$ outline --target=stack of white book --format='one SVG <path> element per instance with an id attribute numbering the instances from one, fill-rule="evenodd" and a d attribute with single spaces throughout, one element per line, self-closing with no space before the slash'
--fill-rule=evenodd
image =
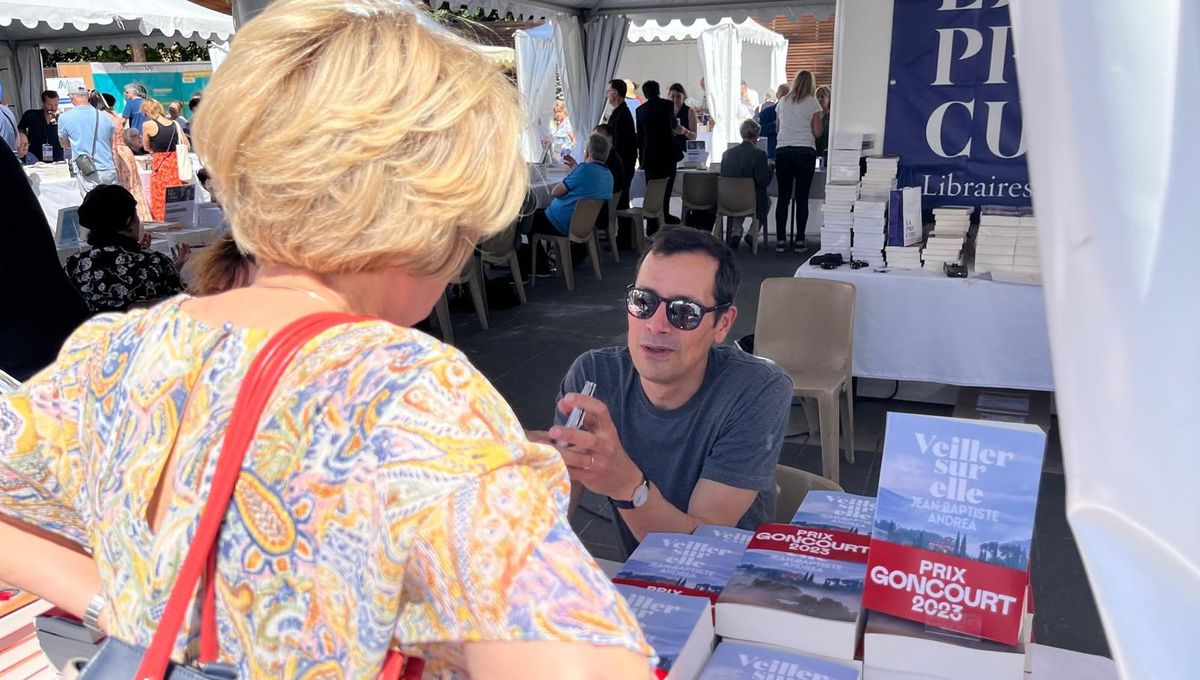
<path id="1" fill-rule="evenodd" d="M 844 259 L 849 259 L 852 241 L 852 230 L 854 223 L 854 217 L 852 211 L 853 202 L 848 206 L 844 206 L 840 203 L 831 204 L 827 201 L 823 208 L 823 225 L 821 231 L 821 247 L 824 252 L 840 253 Z M 857 193 L 857 187 L 851 186 L 847 187 Z"/>
<path id="2" fill-rule="evenodd" d="M 1027 612 L 1023 620 L 1019 642 L 1014 645 L 1007 645 L 942 629 L 874 611 L 867 615 L 862 652 L 865 678 L 921 678 L 938 679 L 969 678 L 973 680 L 1023 680 L 1030 669 L 1029 644 L 1031 640 L 1033 614 Z"/>
<path id="3" fill-rule="evenodd" d="M 944 271 L 944 264 L 962 264 L 962 252 L 964 237 L 941 237 L 934 235 L 927 240 L 923 253 L 923 269 L 940 273 Z"/>
<path id="4" fill-rule="evenodd" d="M 1012 271 L 1020 226 L 1021 217 L 1017 209 L 1000 206 L 982 206 L 980 215 L 979 228 L 975 241 L 975 273 L 984 273 L 998 271 Z"/>
<path id="5" fill-rule="evenodd" d="M 896 181 L 898 170 L 899 156 L 874 156 L 867 158 L 867 170 L 861 181 L 860 195 L 864 200 L 888 202 L 891 191 L 896 188 Z"/>
<path id="6" fill-rule="evenodd" d="M 742 679 L 783 680 L 859 680 L 862 676 L 859 662 L 837 661 L 766 646 L 724 640 L 719 645 L 700 676 L 700 680 L 738 680 Z"/>
<path id="7" fill-rule="evenodd" d="M 944 206 L 933 209 L 934 221 L 934 228 L 933 235 L 941 237 L 954 237 L 965 238 L 969 230 L 971 217 L 974 211 L 974 207 L 962 206 Z"/>
<path id="8" fill-rule="evenodd" d="M 711 601 L 706 598 L 683 595 L 619 584 L 615 587 L 631 609 L 648 642 L 654 649 L 658 657 L 656 675 L 667 680 L 695 680 L 711 655 L 715 641 Z"/>
<path id="9" fill-rule="evenodd" d="M 36 617 L 52 608 L 51 604 L 28 593 L 9 588 L 0 582 L 0 592 L 6 593 L 7 599 L 0 601 L 0 678 L 11 678 L 23 680 L 47 680 L 57 677 L 57 673 L 41 649 L 37 636 L 35 622 Z"/>
<path id="10" fill-rule="evenodd" d="M 864 143 L 864 133 L 839 132 L 832 135 L 828 152 L 828 166 L 826 170 L 826 184 L 858 184 L 860 177 L 860 160 Z"/>
<path id="11" fill-rule="evenodd" d="M 903 246 L 887 246 L 885 249 L 885 257 L 888 267 L 894 269 L 921 269 L 922 265 L 922 247 L 918 245 L 905 247 Z"/>
<path id="12" fill-rule="evenodd" d="M 1036 222 L 1033 214 L 1020 216 L 1020 224 L 1017 239 L 1013 270 L 1017 272 L 1040 275 L 1040 253 L 1039 249 Z"/>
<path id="13" fill-rule="evenodd" d="M 853 242 L 851 250 L 852 259 L 865 261 L 873 268 L 881 268 L 886 266 L 882 253 L 886 243 L 886 221 L 885 216 L 886 202 L 859 200 L 854 203 L 853 222 Z"/>

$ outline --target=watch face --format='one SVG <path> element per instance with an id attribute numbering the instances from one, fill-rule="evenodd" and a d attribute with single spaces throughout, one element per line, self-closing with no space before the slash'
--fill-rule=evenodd
<path id="1" fill-rule="evenodd" d="M 648 484 L 644 483 L 636 489 L 631 500 L 634 507 L 637 508 L 642 506 L 648 500 Z"/>

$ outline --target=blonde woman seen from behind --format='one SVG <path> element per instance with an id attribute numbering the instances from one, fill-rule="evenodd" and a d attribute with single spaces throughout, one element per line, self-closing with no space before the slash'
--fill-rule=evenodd
<path id="1" fill-rule="evenodd" d="M 798 72 L 787 95 L 783 96 L 776 106 L 777 126 L 776 168 L 778 184 L 778 197 L 776 213 L 777 252 L 784 252 L 790 202 L 794 202 L 797 232 L 791 246 L 798 253 L 805 249 L 804 233 L 809 214 L 808 200 L 816 164 L 816 141 L 822 134 L 822 108 L 814 96 L 815 87 L 812 72 L 804 70 Z"/>
<path id="2" fill-rule="evenodd" d="M 268 337 L 301 316 L 339 310 L 374 318 L 324 331 L 303 347 L 272 394 L 220 531 L 215 581 L 220 661 L 234 665 L 240 678 L 374 678 L 390 646 L 427 660 L 424 678 L 537 679 L 649 678 L 651 653 L 631 613 L 579 542 L 566 519 L 570 480 L 555 449 L 529 442 L 510 407 L 459 351 L 410 328 L 427 314 L 480 240 L 501 231 L 517 216 L 528 182 L 516 139 L 522 120 L 516 89 L 464 41 L 440 28 L 421 7 L 389 0 L 278 0 L 239 30 L 228 57 L 208 87 L 193 130 L 238 244 L 259 267 L 251 285 L 206 297 L 179 296 L 146 311 L 98 316 L 73 333 L 55 363 L 0 401 L 0 578 L 78 615 L 99 606 L 99 625 L 117 640 L 147 646 L 197 522 L 242 376 Z M 200 622 L 189 616 L 172 658 L 191 662 Z M 350 102 L 311 95 L 343 88 L 361 93 Z"/>

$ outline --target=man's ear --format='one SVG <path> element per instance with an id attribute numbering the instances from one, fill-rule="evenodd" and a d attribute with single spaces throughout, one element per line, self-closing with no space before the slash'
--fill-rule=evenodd
<path id="1" fill-rule="evenodd" d="M 732 305 L 722 312 L 716 322 L 715 336 L 715 340 L 717 344 L 723 343 L 730 332 L 738 314 L 738 310 L 736 306 Z"/>

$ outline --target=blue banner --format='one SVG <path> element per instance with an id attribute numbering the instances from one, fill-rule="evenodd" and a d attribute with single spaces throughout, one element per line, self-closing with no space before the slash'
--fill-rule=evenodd
<path id="1" fill-rule="evenodd" d="M 924 209 L 944 205 L 1031 205 L 1031 198 L 1008 4 L 1008 0 L 895 0 L 884 152 L 900 156 L 900 185 L 922 187 Z"/>

